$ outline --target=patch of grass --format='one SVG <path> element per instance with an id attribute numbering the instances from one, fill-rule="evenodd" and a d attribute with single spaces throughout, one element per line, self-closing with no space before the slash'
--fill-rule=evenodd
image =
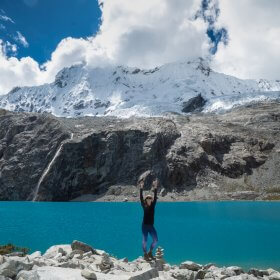
<path id="1" fill-rule="evenodd" d="M 271 194 L 269 195 L 268 195 L 263 199 L 268 200 L 276 200 L 274 201 L 278 200 L 276 201 L 280 200 L 280 194 Z"/>
<path id="2" fill-rule="evenodd" d="M 280 195 L 280 186 L 275 186 L 267 188 L 266 192 L 269 193 L 279 193 Z"/>
<path id="3" fill-rule="evenodd" d="M 25 255 L 29 253 L 28 252 L 31 250 L 28 248 L 15 246 L 15 245 L 10 243 L 5 245 L 0 245 L 0 255 L 4 255 L 9 254 L 15 252 L 21 252 Z"/>

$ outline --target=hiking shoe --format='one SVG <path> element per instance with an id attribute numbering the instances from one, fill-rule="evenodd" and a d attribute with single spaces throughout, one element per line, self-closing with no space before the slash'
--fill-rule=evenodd
<path id="1" fill-rule="evenodd" d="M 153 256 L 152 251 L 150 251 L 148 252 L 148 256 L 151 260 L 155 260 L 156 258 Z"/>
<path id="2" fill-rule="evenodd" d="M 150 261 L 151 260 L 148 254 L 148 253 L 145 252 L 144 255 L 144 260 L 146 261 Z"/>

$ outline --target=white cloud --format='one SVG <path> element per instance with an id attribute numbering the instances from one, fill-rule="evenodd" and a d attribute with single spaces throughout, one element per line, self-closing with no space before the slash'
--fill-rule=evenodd
<path id="1" fill-rule="evenodd" d="M 208 38 L 205 33 L 207 26 L 202 20 L 192 21 L 192 19 L 199 6 L 201 0 L 152 0 L 129 0 L 121 0 L 117 1 L 111 0 L 103 2 L 102 17 L 102 24 L 100 28 L 100 33 L 96 37 L 96 41 L 105 49 L 107 54 L 114 62 L 133 66 L 148 67 L 152 67 L 176 60 L 193 58 L 199 56 L 203 56 L 208 52 L 209 44 Z"/>
<path id="2" fill-rule="evenodd" d="M 4 43 L 0 42 L 1 49 L 0 56 L 0 94 L 5 93 L 14 86 L 37 85 L 41 83 L 53 81 L 56 73 L 64 67 L 83 62 L 93 67 L 109 64 L 121 64 L 146 68 L 152 67 L 176 60 L 185 60 L 207 55 L 211 43 L 206 35 L 207 25 L 202 18 L 192 20 L 200 5 L 202 0 L 105 0 L 102 5 L 102 21 L 98 35 L 87 38 L 65 38 L 58 45 L 47 62 L 40 67 L 36 61 L 29 57 L 20 59 L 13 57 L 8 57 L 4 50 Z M 279 78 L 280 56 L 278 55 L 280 47 L 280 25 L 278 13 L 280 0 L 236 0 L 232 1 L 220 0 L 221 13 L 217 24 L 217 28 L 225 26 L 228 30 L 230 42 L 227 46 L 220 44 L 212 65 L 219 71 L 245 78 L 251 77 L 256 78 L 260 77 Z M 20 42 L 27 45 L 27 40 Z"/>
<path id="3" fill-rule="evenodd" d="M 219 71 L 242 78 L 257 78 L 280 79 L 280 57 L 279 53 L 280 47 L 280 19 L 279 15 L 280 7 L 280 0 L 236 0 L 232 1 L 220 0 L 220 6 L 221 12 L 218 23 L 227 27 L 229 35 L 229 44 L 226 46 L 220 45 L 217 53 L 213 62 L 213 67 Z"/>
<path id="4" fill-rule="evenodd" d="M 0 85 L 0 92 L 4 93 L 11 89 L 12 86 L 19 85 L 19 86 L 32 84 L 31 81 L 35 84 L 52 81 L 58 71 L 65 67 L 78 63 L 84 62 L 91 66 L 101 66 L 109 63 L 143 67 L 147 68 L 157 66 L 172 61 L 182 59 L 188 59 L 207 54 L 210 42 L 205 32 L 207 27 L 203 20 L 199 19 L 195 21 L 191 20 L 200 5 L 200 0 L 117 0 L 107 0 L 103 3 L 102 14 L 102 22 L 98 34 L 94 37 L 90 37 L 86 39 L 81 39 L 67 38 L 62 40 L 52 54 L 50 60 L 46 62 L 40 70 L 38 63 L 31 58 L 14 61 L 18 68 L 21 63 L 25 63 L 25 68 L 30 63 L 28 72 L 33 75 L 37 75 L 29 80 L 25 78 L 26 74 L 22 75 L 23 78 L 11 79 L 13 82 Z M 7 67 L 14 67 L 12 63 L 8 63 L 9 59 L 2 54 L 2 61 L 0 64 L 0 74 L 4 67 L 3 61 L 7 62 L 5 66 L 5 71 L 7 71 Z M 23 40 L 24 37 L 18 32 L 21 43 L 27 46 L 28 42 Z M 19 72 L 12 69 L 8 70 L 19 76 Z M 13 83 L 17 80 L 17 84 Z"/>
<path id="5" fill-rule="evenodd" d="M 0 15 L 0 20 L 8 22 L 15 23 L 11 18 L 5 15 Z M 3 12 L 3 10 L 0 11 Z"/>
<path id="6" fill-rule="evenodd" d="M 17 35 L 13 38 L 20 43 L 25 47 L 28 47 L 29 45 L 29 44 L 26 39 L 22 34 L 21 32 L 17 31 L 16 34 Z"/>
<path id="7" fill-rule="evenodd" d="M 31 58 L 30 57 L 26 57 L 19 60 L 15 57 L 7 57 L 5 52 L 6 50 L 6 45 L 1 39 L 0 42 L 0 82 L 0 92 L 4 93 L 11 89 L 15 86 L 20 85 L 32 85 L 41 83 L 40 76 L 41 78 L 41 72 L 38 63 Z"/>

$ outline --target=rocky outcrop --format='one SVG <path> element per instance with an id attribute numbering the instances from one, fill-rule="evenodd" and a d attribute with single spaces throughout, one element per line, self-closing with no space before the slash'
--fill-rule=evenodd
<path id="1" fill-rule="evenodd" d="M 200 94 L 192 98 L 190 98 L 187 102 L 183 102 L 183 107 L 182 112 L 188 113 L 196 111 L 198 112 L 202 111 L 204 104 L 205 106 L 206 100 L 200 95 L 202 94 Z"/>
<path id="2" fill-rule="evenodd" d="M 63 280 L 67 279 L 78 280 L 92 279 L 105 280 L 145 280 L 156 279 L 161 280 L 174 279 L 183 280 L 214 279 L 220 280 L 224 279 L 231 280 L 241 280 L 245 279 L 250 280 L 280 280 L 280 273 L 272 268 L 264 269 L 250 268 L 247 273 L 240 267 L 236 266 L 222 267 L 218 267 L 212 263 L 203 265 L 190 261 L 186 261 L 178 265 L 170 265 L 163 260 L 162 249 L 158 250 L 160 257 L 147 262 L 141 256 L 131 262 L 126 259 L 119 259 L 101 250 L 93 249 L 100 254 L 94 254 L 91 252 L 84 253 L 80 255 L 74 254 L 70 245 L 54 245 L 43 255 L 39 252 L 23 257 L 3 256 L 3 262 L 0 266 L 0 279 L 7 280 L 15 279 L 16 280 Z M 105 257 L 110 264 L 105 271 L 102 266 Z M 60 252 L 65 250 L 65 255 L 59 253 L 50 256 L 49 252 Z M 162 260 L 159 264 L 159 259 Z"/>
<path id="3" fill-rule="evenodd" d="M 138 199 L 137 181 L 144 172 L 151 172 L 161 180 L 161 187 L 159 194 L 160 200 L 227 199 L 280 199 L 280 143 L 280 124 L 279 103 L 264 103 L 236 109 L 224 114 L 206 114 L 198 113 L 187 116 L 170 114 L 164 117 L 119 119 L 110 117 L 86 117 L 77 119 L 59 118 L 46 114 L 9 112 L 4 110 L 0 112 L 0 200 L 43 200 L 52 201 L 87 200 L 114 200 L 125 201 Z"/>

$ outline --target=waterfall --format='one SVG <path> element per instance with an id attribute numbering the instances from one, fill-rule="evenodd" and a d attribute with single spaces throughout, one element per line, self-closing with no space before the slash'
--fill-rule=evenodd
<path id="1" fill-rule="evenodd" d="M 37 200 L 37 198 L 40 187 L 41 184 L 48 173 L 53 164 L 60 153 L 64 144 L 64 142 L 62 142 L 56 152 L 54 156 L 45 169 L 42 174 L 37 184 L 34 195 L 32 202 L 33 200 L 33 202 Z M 73 133 L 71 133 L 70 140 L 73 139 Z"/>

